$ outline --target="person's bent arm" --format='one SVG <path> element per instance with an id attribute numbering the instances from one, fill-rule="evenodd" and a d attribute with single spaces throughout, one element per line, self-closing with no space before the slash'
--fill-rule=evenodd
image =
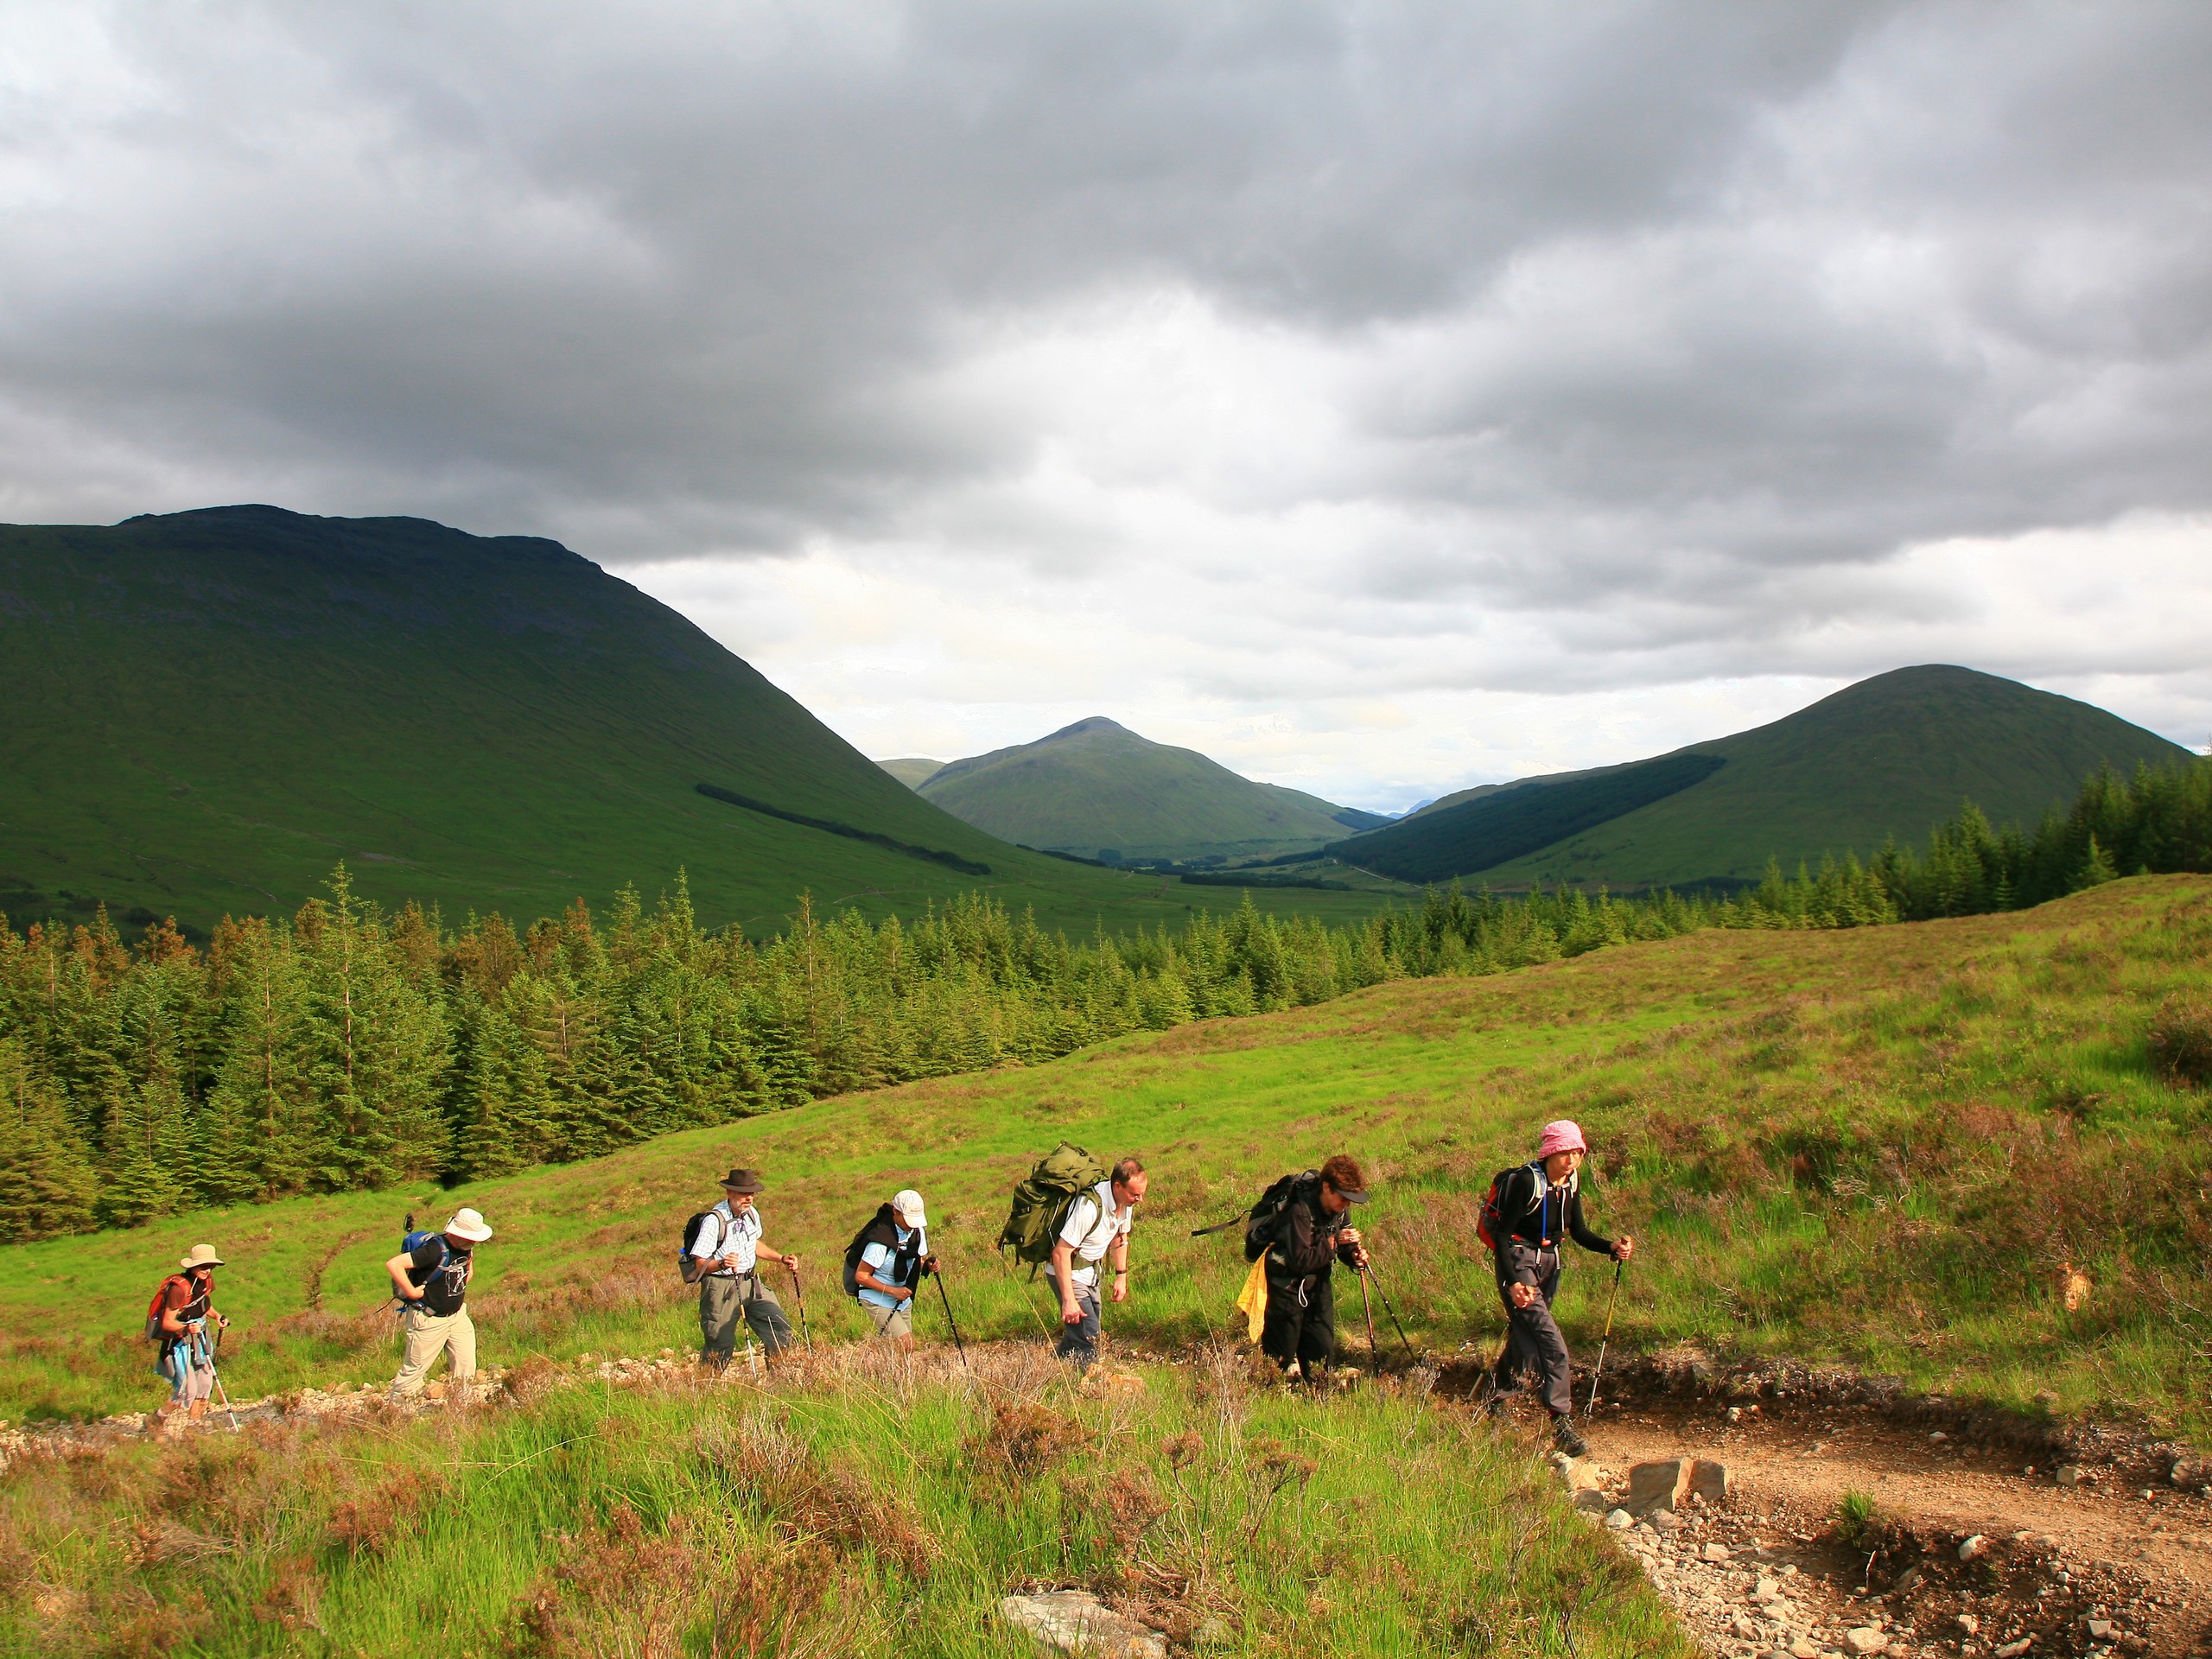
<path id="1" fill-rule="evenodd" d="M 1616 1242 L 1596 1233 L 1587 1226 L 1584 1216 L 1581 1193 L 1578 1189 L 1572 1196 L 1567 1215 L 1568 1230 L 1580 1246 L 1594 1253 L 1617 1256 L 1619 1249 Z"/>
<path id="2" fill-rule="evenodd" d="M 756 1262 L 763 1260 L 785 1266 L 795 1271 L 800 1265 L 798 1257 L 795 1255 L 779 1253 L 764 1243 L 756 1245 L 755 1250 Z"/>
<path id="3" fill-rule="evenodd" d="M 1080 1323 L 1082 1316 L 1072 1279 L 1073 1246 L 1065 1240 L 1055 1242 L 1051 1256 L 1051 1270 L 1060 1294 L 1063 1323 Z"/>
<path id="4" fill-rule="evenodd" d="M 1127 1300 L 1128 1272 L 1128 1236 L 1124 1233 L 1116 1236 L 1109 1248 L 1108 1259 L 1115 1276 L 1111 1294 L 1112 1300 L 1117 1303 Z"/>
<path id="5" fill-rule="evenodd" d="M 913 1294 L 911 1287 L 887 1283 L 880 1279 L 865 1265 L 856 1268 L 855 1277 L 856 1285 L 891 1296 L 896 1300 L 910 1300 Z"/>
<path id="6" fill-rule="evenodd" d="M 422 1300 L 424 1294 L 423 1289 L 410 1283 L 407 1275 L 413 1264 L 410 1253 L 403 1252 L 390 1259 L 386 1264 L 387 1272 L 393 1284 L 396 1294 L 404 1300 L 416 1302 Z"/>

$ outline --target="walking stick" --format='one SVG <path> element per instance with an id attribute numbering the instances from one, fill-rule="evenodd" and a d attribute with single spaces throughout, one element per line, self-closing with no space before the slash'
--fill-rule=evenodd
<path id="1" fill-rule="evenodd" d="M 1607 1317 L 1599 1354 L 1592 1376 L 1589 1402 L 1586 1408 L 1586 1416 L 1594 1410 L 1606 1350 L 1613 1321 L 1614 1308 L 1625 1265 L 1625 1261 L 1617 1258 L 1615 1275 L 1608 1299 Z"/>
<path id="2" fill-rule="evenodd" d="M 1192 1230 L 1190 1235 L 1193 1238 L 1209 1236 L 1246 1224 L 1248 1217 L 1241 1213 L 1224 1222 Z"/>
<path id="3" fill-rule="evenodd" d="M 1359 1274 L 1362 1289 L 1366 1329 L 1370 1342 L 1371 1366 L 1379 1373 L 1380 1361 L 1375 1330 L 1372 1319 L 1372 1306 L 1366 1269 L 1361 1269 Z"/>
<path id="4" fill-rule="evenodd" d="M 786 1265 L 792 1280 L 796 1302 L 800 1316 L 803 1336 L 810 1356 L 813 1351 L 803 1289 L 798 1271 L 794 1266 L 791 1266 L 787 1259 Z"/>
<path id="5" fill-rule="evenodd" d="M 1409 1363 L 1418 1363 L 1418 1359 L 1389 1298 L 1386 1288 L 1381 1284 L 1379 1272 L 1375 1272 L 1371 1264 L 1368 1271 L 1374 1275 L 1376 1293 L 1382 1298 L 1387 1315 L 1395 1330 L 1407 1353 Z"/>
<path id="6" fill-rule="evenodd" d="M 233 1432 L 239 1432 L 239 1426 L 215 1361 L 215 1355 L 219 1347 L 222 1327 L 218 1326 L 209 1354 L 209 1367 L 213 1385 L 219 1394 Z"/>
<path id="7" fill-rule="evenodd" d="M 966 1358 L 964 1348 L 950 1303 L 943 1273 L 941 1269 L 931 1275 L 937 1281 L 950 1328 L 964 1370 L 973 1371 Z"/>

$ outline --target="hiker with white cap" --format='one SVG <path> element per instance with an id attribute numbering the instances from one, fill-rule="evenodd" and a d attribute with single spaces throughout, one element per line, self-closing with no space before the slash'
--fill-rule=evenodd
<path id="1" fill-rule="evenodd" d="M 179 1262 L 180 1271 L 162 1280 L 147 1314 L 147 1336 L 157 1344 L 156 1369 L 172 1383 L 172 1399 L 155 1414 L 153 1426 L 157 1433 L 172 1433 L 205 1416 L 215 1380 L 213 1357 L 206 1326 L 211 1317 L 219 1330 L 230 1323 L 213 1306 L 213 1269 L 225 1264 L 212 1244 L 197 1244 Z"/>
<path id="2" fill-rule="evenodd" d="M 1132 1156 L 1120 1159 L 1107 1179 L 1074 1198 L 1051 1252 L 1048 1273 L 1060 1300 L 1062 1328 L 1054 1349 L 1057 1357 L 1085 1372 L 1097 1359 L 1101 1325 L 1098 1275 L 1102 1261 L 1109 1261 L 1114 1274 L 1110 1296 L 1116 1304 L 1126 1300 L 1128 1294 L 1128 1247 L 1135 1205 L 1143 1199 L 1149 1182 L 1141 1161 Z"/>
<path id="3" fill-rule="evenodd" d="M 1545 1125 L 1535 1159 L 1496 1177 L 1484 1205 L 1478 1234 L 1494 1250 L 1497 1284 L 1510 1321 L 1506 1344 L 1494 1370 L 1490 1409 L 1497 1413 L 1532 1371 L 1541 1376 L 1542 1399 L 1552 1414 L 1554 1444 L 1571 1457 L 1586 1456 L 1587 1446 L 1572 1421 L 1573 1395 L 1569 1351 L 1550 1309 L 1559 1285 L 1561 1240 L 1569 1236 L 1584 1249 L 1624 1263 L 1634 1252 L 1632 1238 L 1608 1239 L 1590 1230 L 1584 1219 L 1579 1175 L 1589 1149 L 1577 1123 L 1560 1119 Z"/>
<path id="4" fill-rule="evenodd" d="M 926 1212 L 921 1194 L 911 1188 L 899 1191 L 854 1237 L 846 1251 L 844 1282 L 848 1293 L 853 1294 L 880 1338 L 894 1343 L 903 1352 L 913 1351 L 912 1302 L 924 1277 L 937 1269 L 936 1259 L 928 1250 Z"/>
<path id="5" fill-rule="evenodd" d="M 772 1288 L 757 1271 L 761 1261 L 784 1265 L 796 1274 L 800 1264 L 798 1255 L 781 1253 L 763 1243 L 764 1223 L 754 1200 L 766 1188 L 760 1171 L 734 1166 L 722 1179 L 723 1199 L 696 1218 L 698 1230 L 687 1249 L 699 1267 L 702 1364 L 716 1372 L 727 1368 L 734 1352 L 737 1325 L 741 1316 L 768 1357 L 780 1354 L 792 1344 L 793 1332 Z"/>
<path id="6" fill-rule="evenodd" d="M 454 1213 L 442 1232 L 391 1258 L 385 1265 L 396 1293 L 404 1303 L 404 1363 L 392 1384 L 391 1399 L 403 1402 L 423 1393 L 429 1370 L 442 1352 L 448 1358 L 448 1402 L 458 1405 L 466 1402 L 469 1382 L 476 1369 L 476 1335 L 464 1301 L 473 1270 L 473 1249 L 493 1236 L 477 1210 L 463 1207 Z"/>

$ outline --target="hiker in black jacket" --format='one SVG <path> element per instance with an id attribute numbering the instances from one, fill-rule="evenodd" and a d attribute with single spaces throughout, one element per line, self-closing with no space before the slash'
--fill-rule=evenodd
<path id="1" fill-rule="evenodd" d="M 1351 1205 L 1369 1202 L 1363 1175 L 1354 1159 L 1341 1154 L 1329 1159 L 1316 1174 L 1294 1179 L 1281 1209 L 1270 1219 L 1247 1229 L 1247 1261 L 1264 1255 L 1267 1301 L 1260 1346 L 1287 1373 L 1294 1363 L 1308 1384 L 1322 1382 L 1335 1349 L 1332 1268 L 1338 1261 L 1356 1270 L 1364 1270 L 1369 1259 L 1357 1230 L 1346 1225 Z"/>
<path id="2" fill-rule="evenodd" d="M 1583 1215 L 1578 1173 L 1587 1154 L 1586 1143 L 1577 1123 L 1562 1119 L 1546 1125 L 1536 1159 L 1501 1176 L 1497 1185 L 1495 1217 L 1491 1220 L 1497 1281 L 1510 1322 L 1506 1344 L 1493 1375 L 1490 1409 L 1497 1412 L 1531 1370 L 1541 1374 L 1543 1398 L 1553 1416 L 1554 1443 L 1571 1457 L 1584 1456 L 1588 1448 L 1572 1422 L 1573 1395 L 1570 1355 L 1550 1308 L 1559 1284 L 1560 1241 L 1570 1235 L 1583 1249 L 1625 1262 L 1633 1252 L 1633 1239 L 1610 1240 L 1589 1230 Z"/>

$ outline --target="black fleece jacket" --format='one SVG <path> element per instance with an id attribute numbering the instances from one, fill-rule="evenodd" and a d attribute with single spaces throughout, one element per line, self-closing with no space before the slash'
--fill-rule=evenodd
<path id="1" fill-rule="evenodd" d="M 1296 1183 L 1278 1220 L 1274 1240 L 1267 1250 L 1268 1273 L 1274 1278 L 1294 1280 L 1328 1276 L 1333 1262 L 1341 1259 L 1348 1268 L 1356 1266 L 1354 1246 L 1339 1243 L 1338 1235 L 1350 1222 L 1350 1210 L 1332 1215 L 1322 1208 L 1318 1181 Z"/>
<path id="2" fill-rule="evenodd" d="M 1570 1236 L 1586 1250 L 1611 1255 L 1616 1242 L 1593 1232 L 1585 1222 L 1579 1182 L 1572 1187 L 1539 1181 L 1539 1172 L 1532 1164 L 1512 1170 L 1499 1184 L 1497 1200 L 1502 1226 L 1497 1236 L 1498 1280 L 1501 1283 L 1519 1282 L 1535 1286 L 1540 1281 L 1534 1258 L 1539 1250 L 1556 1247 L 1563 1237 Z M 1540 1204 L 1537 1194 L 1540 1184 L 1546 1189 Z"/>

